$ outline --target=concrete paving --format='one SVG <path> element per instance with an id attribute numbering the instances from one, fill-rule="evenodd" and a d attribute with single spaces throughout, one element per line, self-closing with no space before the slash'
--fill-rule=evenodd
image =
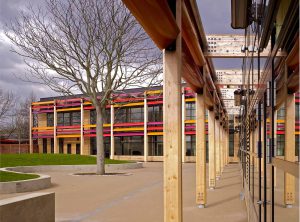
<path id="1" fill-rule="evenodd" d="M 79 221 L 115 222 L 119 221 L 146 222 L 163 221 L 163 163 L 146 163 L 145 168 L 141 169 L 124 170 L 119 172 L 131 173 L 130 175 L 106 176 L 74 176 L 67 172 L 42 172 L 48 174 L 52 177 L 53 187 L 42 191 L 49 192 L 54 191 L 56 198 L 55 202 L 56 206 L 56 221 L 62 222 L 73 221 Z M 244 202 L 240 200 L 241 184 L 240 170 L 238 165 L 230 165 L 226 167 L 221 179 L 217 182 L 217 186 L 215 190 L 208 190 L 208 203 L 206 209 L 199 209 L 195 203 L 195 164 L 191 163 L 187 163 L 183 165 L 183 219 L 190 222 L 197 221 L 203 221 L 216 222 L 221 221 L 242 222 L 247 221 L 247 217 L 246 208 Z M 14 196 L 21 194 L 11 194 L 9 195 L 2 195 L 1 199 Z"/>

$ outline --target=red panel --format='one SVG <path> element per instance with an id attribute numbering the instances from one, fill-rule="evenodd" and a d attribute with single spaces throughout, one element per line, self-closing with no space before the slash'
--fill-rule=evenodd
<path id="1" fill-rule="evenodd" d="M 159 126 L 155 127 L 148 127 L 147 130 L 163 130 L 163 127 Z"/>
<path id="2" fill-rule="evenodd" d="M 136 122 L 134 123 L 119 123 L 113 125 L 115 126 L 140 126 L 144 125 L 144 122 Z"/>

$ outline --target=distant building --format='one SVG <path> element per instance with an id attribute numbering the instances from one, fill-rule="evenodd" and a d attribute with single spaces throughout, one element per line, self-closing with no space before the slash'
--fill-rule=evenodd
<path id="1" fill-rule="evenodd" d="M 125 92 L 114 95 L 112 105 L 107 106 L 107 111 L 104 120 L 104 136 L 105 156 L 118 159 L 157 161 L 162 161 L 163 151 L 163 96 L 161 87 L 143 88 L 126 90 Z M 96 155 L 96 115 L 95 110 L 91 103 L 81 95 L 78 96 L 42 98 L 39 102 L 32 103 L 31 112 L 31 140 L 38 140 L 38 153 L 62 153 L 71 154 Z M 184 160 L 188 162 L 195 160 L 195 150 L 196 146 L 195 129 L 195 95 L 189 87 L 182 87 L 182 105 L 183 109 L 182 122 L 183 130 L 182 135 L 185 139 L 182 147 Z M 235 124 L 234 117 L 230 115 L 229 126 L 229 161 L 237 161 L 238 149 L 238 137 L 235 137 Z M 284 107 L 277 112 L 277 155 L 284 155 Z M 299 146 L 299 112 L 296 113 L 296 147 Z M 299 92 L 296 96 L 296 106 L 299 111 Z M 208 144 L 207 137 L 206 144 Z"/>

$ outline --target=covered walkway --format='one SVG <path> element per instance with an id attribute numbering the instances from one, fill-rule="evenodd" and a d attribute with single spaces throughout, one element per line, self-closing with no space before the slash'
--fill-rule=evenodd
<path id="1" fill-rule="evenodd" d="M 282 206 L 299 209 L 296 196 L 299 177 L 299 146 L 296 142 L 299 138 L 299 109 L 295 105 L 299 99 L 295 99 L 299 88 L 299 1 L 290 1 L 231 0 L 231 28 L 244 30 L 244 35 L 206 35 L 196 1 L 192 0 L 155 0 L 122 0 L 156 45 L 163 53 L 163 88 L 164 104 L 163 109 L 164 191 L 164 222 L 182 222 L 184 217 L 182 186 L 185 182 L 182 173 L 183 152 L 182 139 L 182 115 L 181 90 L 182 78 L 196 94 L 196 140 L 195 205 L 204 208 L 209 205 L 209 189 L 215 189 L 219 178 L 224 176 L 229 163 L 229 134 L 233 135 L 235 143 L 235 157 L 239 159 L 242 169 L 242 190 L 247 208 L 247 220 L 256 222 L 279 221 L 276 203 L 279 194 L 284 196 Z M 213 58 L 241 58 L 240 70 L 215 70 Z M 282 131 L 282 125 L 277 127 L 277 112 L 281 111 L 284 105 L 284 129 L 284 145 L 277 142 L 277 131 Z M 284 176 L 279 178 L 284 184 L 282 194 L 276 187 L 277 169 L 284 171 Z M 208 115 L 208 182 L 206 174 L 206 134 L 205 119 Z M 208 208 L 199 213 L 199 220 L 204 219 Z M 299 217 L 288 221 L 299 221 Z M 277 144 L 282 146 L 278 151 Z"/>

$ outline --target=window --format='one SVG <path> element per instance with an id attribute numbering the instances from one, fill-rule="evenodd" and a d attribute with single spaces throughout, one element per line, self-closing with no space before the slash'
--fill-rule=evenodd
<path id="1" fill-rule="evenodd" d="M 131 108 L 121 108 L 116 110 L 115 115 L 115 121 L 116 123 L 129 122 L 143 122 L 144 120 L 144 114 L 143 107 L 133 107 Z"/>
<path id="2" fill-rule="evenodd" d="M 234 156 L 234 129 L 230 129 L 229 132 L 229 156 Z"/>
<path id="3" fill-rule="evenodd" d="M 285 107 L 282 107 L 278 109 L 277 114 L 277 119 L 285 119 Z"/>
<path id="4" fill-rule="evenodd" d="M 81 113 L 79 112 L 72 112 L 71 115 L 71 125 L 80 125 L 81 123 Z"/>
<path id="5" fill-rule="evenodd" d="M 59 138 L 59 153 L 64 153 L 64 139 L 63 138 Z"/>
<path id="6" fill-rule="evenodd" d="M 96 114 L 96 110 L 91 110 L 90 113 L 90 124 L 96 124 L 96 118 L 97 118 Z M 110 119 L 111 115 L 110 109 L 106 109 L 106 111 L 103 118 L 104 119 L 104 123 L 110 123 Z"/>
<path id="7" fill-rule="evenodd" d="M 57 114 L 57 125 L 60 126 L 67 126 L 76 125 L 80 125 L 81 121 L 81 116 L 80 112 L 71 112 L 61 113 L 61 112 Z"/>
<path id="8" fill-rule="evenodd" d="M 110 154 L 110 137 L 104 137 L 104 146 L 105 158 L 109 158 Z M 96 141 L 96 137 L 91 137 L 90 140 L 90 154 L 92 155 L 96 155 L 97 153 Z"/>
<path id="9" fill-rule="evenodd" d="M 186 120 L 194 120 L 196 115 L 195 103 L 186 103 L 186 113 L 185 117 L 186 115 Z"/>
<path id="10" fill-rule="evenodd" d="M 285 140 L 285 135 L 283 134 L 278 134 L 276 139 L 277 141 L 276 140 L 277 150 L 276 155 L 280 156 L 284 156 Z"/>
<path id="11" fill-rule="evenodd" d="M 148 155 L 151 156 L 163 156 L 163 137 L 161 136 L 149 136 L 148 139 Z"/>
<path id="12" fill-rule="evenodd" d="M 128 109 L 130 110 L 130 120 L 127 122 L 143 122 L 144 120 L 144 114 L 143 107 L 136 107 Z"/>
<path id="13" fill-rule="evenodd" d="M 300 135 L 296 135 L 295 138 L 296 139 L 295 144 L 295 155 L 298 156 L 298 162 L 299 160 L 299 156 L 300 142 Z"/>
<path id="14" fill-rule="evenodd" d="M 57 125 L 60 126 L 69 126 L 70 124 L 70 113 L 61 113 L 61 112 L 57 114 Z"/>
<path id="15" fill-rule="evenodd" d="M 54 138 L 51 138 L 51 153 L 54 153 Z"/>
<path id="16" fill-rule="evenodd" d="M 52 113 L 47 113 L 47 126 L 50 127 L 54 126 L 54 114 Z"/>
<path id="17" fill-rule="evenodd" d="M 144 155 L 144 137 L 142 136 L 131 136 L 129 137 L 115 137 L 115 147 L 116 155 Z"/>
<path id="18" fill-rule="evenodd" d="M 127 109 L 125 108 L 119 108 L 121 109 L 116 109 L 115 112 L 115 123 L 129 122 L 127 120 Z"/>
<path id="19" fill-rule="evenodd" d="M 185 136 L 186 138 L 186 156 L 195 156 L 196 146 L 196 139 L 195 135 L 187 135 Z"/>
<path id="20" fill-rule="evenodd" d="M 162 108 L 163 109 L 162 105 L 155 105 L 157 106 L 152 106 L 148 107 L 148 121 L 151 122 L 162 122 L 163 120 L 163 112 Z"/>
<path id="21" fill-rule="evenodd" d="M 43 138 L 43 153 L 47 153 L 47 139 L 45 138 Z"/>

